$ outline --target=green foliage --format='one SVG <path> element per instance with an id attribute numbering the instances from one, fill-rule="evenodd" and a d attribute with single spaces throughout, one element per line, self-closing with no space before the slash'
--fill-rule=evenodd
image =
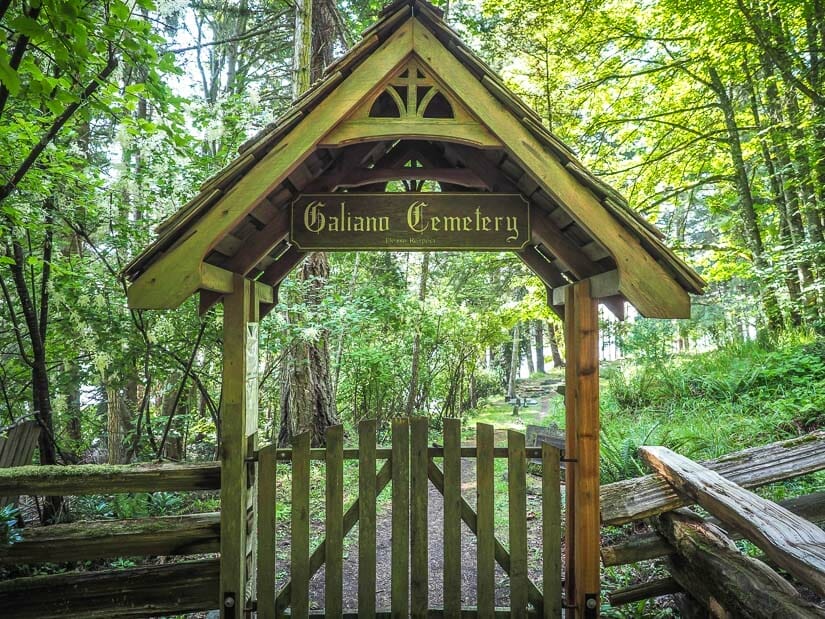
<path id="1" fill-rule="evenodd" d="M 13 544 L 22 540 L 22 536 L 17 526 L 18 522 L 19 510 L 13 504 L 9 504 L 0 509 L 0 547 Z"/>

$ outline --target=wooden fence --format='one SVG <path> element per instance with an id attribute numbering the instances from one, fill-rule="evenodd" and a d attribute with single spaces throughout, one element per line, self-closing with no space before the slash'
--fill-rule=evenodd
<path id="1" fill-rule="evenodd" d="M 508 431 L 506 447 L 494 447 L 494 427 L 478 423 L 474 448 L 460 446 L 460 420 L 446 419 L 443 428 L 443 447 L 429 447 L 427 418 L 393 420 L 391 449 L 377 449 L 375 421 L 362 421 L 358 427 L 358 450 L 344 450 L 342 427 L 329 428 L 325 450 L 310 450 L 308 433 L 296 437 L 291 451 L 277 450 L 271 445 L 259 451 L 257 591 L 257 616 L 268 619 L 288 613 L 295 618 L 312 615 L 339 616 L 350 614 L 425 617 L 437 613 L 452 616 L 561 616 L 561 513 L 559 473 L 561 451 L 548 443 L 539 448 L 527 448 L 523 433 Z M 542 520 L 543 579 L 539 587 L 527 577 L 526 458 L 541 457 L 544 466 Z M 276 461 L 291 461 L 290 582 L 275 592 L 275 506 Z M 376 498 L 388 484 L 392 484 L 391 524 L 392 530 L 391 609 L 376 609 Z M 325 539 L 310 552 L 310 459 L 325 461 Z M 477 538 L 477 605 L 472 608 L 461 606 L 462 561 L 461 552 L 461 521 Z M 429 606 L 429 582 L 428 531 L 434 526 L 443 526 L 443 608 L 434 609 Z M 507 548 L 494 534 L 494 459 L 507 458 L 509 519 Z M 343 564 L 344 538 L 358 522 L 358 609 L 343 608 Z M 343 460 L 358 459 L 359 497 L 343 512 Z M 473 458 L 476 463 L 477 509 L 473 509 L 461 494 L 462 458 Z M 510 579 L 510 608 L 495 608 L 494 571 L 497 562 Z M 310 613 L 310 579 L 324 565 L 325 609 Z M 428 487 L 430 482 L 444 496 L 443 522 L 428 522 Z"/>

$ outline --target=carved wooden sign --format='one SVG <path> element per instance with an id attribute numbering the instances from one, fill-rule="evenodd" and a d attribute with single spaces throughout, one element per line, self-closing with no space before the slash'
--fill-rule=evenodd
<path id="1" fill-rule="evenodd" d="M 422 193 L 327 193 L 300 195 L 291 205 L 291 242 L 302 250 L 520 250 L 530 241 L 530 213 L 528 204 L 520 194 Z"/>

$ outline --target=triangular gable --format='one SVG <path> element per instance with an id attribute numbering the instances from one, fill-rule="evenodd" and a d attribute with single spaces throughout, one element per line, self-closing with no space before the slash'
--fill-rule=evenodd
<path id="1" fill-rule="evenodd" d="M 590 174 L 568 149 L 543 127 L 535 113 L 517 99 L 484 64 L 456 42 L 458 37 L 443 23 L 431 5 L 414 0 L 414 18 L 407 5 L 381 20 L 358 46 L 328 71 L 326 79 L 298 102 L 280 124 L 244 146 L 241 157 L 202 189 L 200 197 L 165 224 L 158 242 L 136 259 L 125 272 L 135 280 L 128 292 L 132 307 L 175 307 L 197 290 L 215 290 L 213 301 L 228 290 L 227 273 L 245 273 L 286 237 L 286 208 L 290 191 L 277 189 L 301 165 L 315 191 L 331 190 L 336 184 L 323 175 L 341 163 L 309 165 L 315 149 L 364 144 L 359 156 L 370 151 L 370 143 L 398 139 L 435 140 L 453 144 L 451 151 L 466 147 L 504 150 L 519 170 L 518 190 L 540 207 L 551 201 L 562 208 L 566 219 L 574 222 L 614 259 L 616 272 L 602 279 L 647 316 L 682 317 L 689 315 L 689 292 L 701 292 L 703 280 L 662 244 L 659 231 L 630 209 L 616 192 Z M 521 257 L 554 289 L 574 280 L 605 274 L 581 253 L 585 248 L 561 234 L 557 215 L 545 215 L 539 207 L 533 235 L 537 251 Z M 243 252 L 223 262 L 221 270 L 204 262 L 207 256 L 253 210 L 273 210 L 264 227 L 243 244 Z M 483 177 L 489 161 L 471 154 L 467 161 Z M 446 99 L 437 106 L 442 113 L 425 113 L 438 95 Z M 569 272 L 563 277 L 546 250 Z M 294 265 L 301 255 L 280 251 Z M 282 278 L 289 266 L 285 263 L 273 269 Z M 323 190 L 324 178 L 333 185 Z"/>

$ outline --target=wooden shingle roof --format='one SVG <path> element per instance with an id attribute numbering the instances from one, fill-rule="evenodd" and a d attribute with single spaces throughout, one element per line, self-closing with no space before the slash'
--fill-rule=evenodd
<path id="1" fill-rule="evenodd" d="M 354 172 L 393 166 L 410 153 L 440 170 L 448 168 L 465 171 L 488 191 L 518 191 L 543 215 L 534 219 L 534 246 L 522 252 L 520 257 L 553 289 L 585 278 L 615 274 L 615 291 L 646 315 L 680 317 L 690 311 L 688 293 L 702 294 L 703 279 L 664 244 L 661 232 L 631 208 L 619 193 L 589 172 L 569 147 L 543 126 L 540 117 L 509 89 L 493 71 L 469 49 L 443 20 L 442 11 L 423 0 L 400 0 L 386 7 L 379 20 L 346 55 L 326 69 L 324 76 L 279 119 L 241 146 L 238 158 L 203 184 L 198 195 L 157 228 L 158 238 L 128 265 L 124 271 L 131 283 L 129 299 L 133 307 L 173 307 L 197 290 L 206 291 L 210 303 L 216 301 L 228 286 L 226 273 L 238 273 L 273 286 L 302 258 L 287 242 L 287 205 L 302 191 L 329 191 L 346 186 Z M 433 121 L 416 124 L 393 119 L 356 119 L 412 59 L 439 85 L 468 122 Z M 443 191 L 467 189 L 442 181 Z"/>

